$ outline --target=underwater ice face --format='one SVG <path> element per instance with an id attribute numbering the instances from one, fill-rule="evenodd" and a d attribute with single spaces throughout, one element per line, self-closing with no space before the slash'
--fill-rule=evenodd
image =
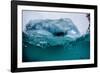
<path id="1" fill-rule="evenodd" d="M 78 38 L 79 36 L 80 38 L 80 33 L 77 28 L 71 20 L 72 19 L 66 18 L 63 18 L 59 19 L 49 19 L 41 20 L 43 19 L 39 20 L 33 20 L 29 21 L 29 22 L 26 26 L 26 27 L 25 31 L 22 32 L 26 35 L 27 35 L 29 44 L 32 44 L 38 46 L 42 48 L 47 48 L 45 47 L 51 46 L 64 45 Z"/>

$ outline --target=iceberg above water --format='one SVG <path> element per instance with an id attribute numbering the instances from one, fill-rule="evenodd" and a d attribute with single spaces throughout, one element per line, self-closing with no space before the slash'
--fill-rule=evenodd
<path id="1" fill-rule="evenodd" d="M 80 33 L 75 25 L 71 20 L 72 19 L 67 18 L 63 18 L 61 19 L 48 19 L 42 20 L 44 19 L 38 20 L 33 20 L 29 21 L 29 22 L 26 26 L 26 31 L 38 30 L 42 30 L 40 31 L 44 30 L 49 32 L 56 36 L 69 35 L 79 35 Z"/>

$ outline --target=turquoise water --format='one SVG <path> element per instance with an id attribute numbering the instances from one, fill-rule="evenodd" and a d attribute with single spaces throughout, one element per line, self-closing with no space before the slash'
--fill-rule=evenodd
<path id="1" fill-rule="evenodd" d="M 37 20 L 29 21 L 29 23 L 25 26 L 23 27 L 27 28 L 23 31 L 22 36 L 23 36 L 22 39 L 22 45 L 23 43 L 22 50 L 23 54 L 22 56 L 23 58 L 22 57 L 23 62 L 28 62 L 47 61 L 51 61 L 68 60 L 74 60 L 89 59 L 90 57 L 90 36 L 89 32 L 90 33 L 88 30 L 85 34 L 81 35 L 75 24 L 73 23 L 71 19 L 67 18 L 61 18 L 59 19 L 51 19 Z"/>
<path id="2" fill-rule="evenodd" d="M 54 61 L 58 60 L 56 61 L 65 60 L 77 60 L 86 59 L 90 59 L 90 34 L 88 33 L 83 36 L 79 37 L 76 39 L 70 39 L 72 38 L 62 36 L 58 37 L 49 36 L 35 37 L 36 35 L 32 37 L 32 36 L 30 37 L 23 32 L 23 49 L 22 47 L 23 51 L 22 50 L 23 54 L 23 59 L 22 57 L 23 62 L 31 62 L 46 61 Z M 42 41 L 42 45 L 41 43 L 39 44 L 36 43 L 40 42 L 41 39 Z"/>

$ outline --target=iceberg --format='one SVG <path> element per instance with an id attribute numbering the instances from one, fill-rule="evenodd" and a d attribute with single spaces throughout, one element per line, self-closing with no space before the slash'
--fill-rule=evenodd
<path id="1" fill-rule="evenodd" d="M 45 48 L 49 46 L 63 45 L 67 43 L 66 42 L 72 41 L 79 37 L 80 37 L 80 33 L 75 25 L 72 21 L 71 19 L 67 18 L 63 18 L 59 19 L 48 19 L 42 20 L 44 19 L 38 20 L 30 20 L 28 24 L 26 25 L 25 30 L 26 31 L 23 31 L 24 34 L 28 36 L 28 39 L 27 37 L 29 43 L 31 44 L 42 47 L 43 48 Z M 43 47 L 44 46 L 46 47 Z"/>
<path id="2" fill-rule="evenodd" d="M 60 34 L 64 35 L 68 34 L 73 35 L 71 34 L 75 35 L 74 34 L 76 35 L 77 34 L 78 36 L 80 33 L 75 25 L 72 21 L 73 20 L 66 18 L 62 18 L 64 19 L 49 19 L 41 20 L 43 19 L 39 20 L 31 20 L 26 26 L 26 31 L 28 31 L 32 30 L 30 31 L 35 30 L 45 30 L 51 33 L 56 35 L 58 32 L 58 36 Z M 76 33 L 76 34 L 75 34 L 75 33 Z"/>

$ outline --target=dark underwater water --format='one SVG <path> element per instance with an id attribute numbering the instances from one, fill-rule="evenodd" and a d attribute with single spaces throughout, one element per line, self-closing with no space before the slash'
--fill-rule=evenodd
<path id="1" fill-rule="evenodd" d="M 86 59 L 90 59 L 90 34 L 88 33 L 83 36 L 76 38 L 78 39 L 72 40 L 69 38 L 64 38 L 63 36 L 61 37 L 51 37 L 49 36 L 50 39 L 45 39 L 43 35 L 42 40 L 42 41 L 44 40 L 45 42 L 45 40 L 51 43 L 45 43 L 44 41 L 44 44 L 40 44 L 36 45 L 36 43 L 38 43 L 37 41 L 39 40 L 40 41 L 41 38 L 37 37 L 30 37 L 23 32 L 23 40 L 22 44 L 23 42 L 22 51 L 22 55 L 23 59 L 22 57 L 23 62 L 32 62 L 47 61 L 53 61 L 68 60 L 79 60 Z"/>

